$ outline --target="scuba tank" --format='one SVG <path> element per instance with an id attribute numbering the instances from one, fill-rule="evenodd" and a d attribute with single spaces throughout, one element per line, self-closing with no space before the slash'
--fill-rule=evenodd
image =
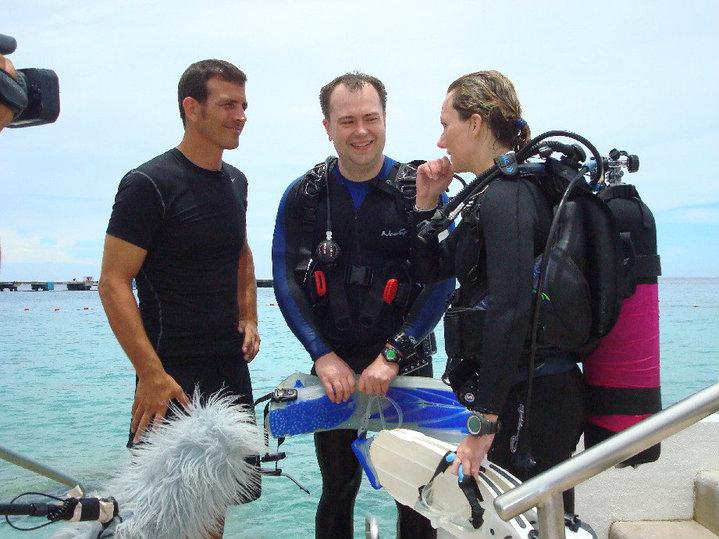
<path id="1" fill-rule="evenodd" d="M 585 433 L 585 445 L 589 447 L 634 424 L 661 409 L 659 374 L 659 342 L 657 277 L 660 273 L 656 244 L 656 229 L 652 214 L 639 197 L 634 186 L 621 183 L 622 171 L 635 172 L 640 164 L 636 156 L 614 150 L 604 159 L 584 137 L 564 131 L 552 131 L 538 136 L 515 154 L 511 151 L 497 158 L 495 166 L 476 178 L 447 205 L 437 210 L 431 219 L 420 224 L 418 235 L 423 242 L 435 236 L 457 217 L 472 196 L 501 174 L 507 176 L 540 175 L 556 211 L 537 273 L 528 370 L 534 373 L 536 348 L 539 342 L 552 345 L 561 350 L 579 353 L 584 359 L 584 373 L 587 381 L 589 418 Z M 660 454 L 658 445 L 625 462 L 632 465 L 656 460 Z M 589 149 L 593 157 L 588 162 L 581 148 L 546 139 L 556 136 L 572 138 Z M 591 316 L 577 317 L 569 306 L 576 304 L 575 300 L 588 303 Z M 577 254 L 577 271 L 569 275 L 562 261 Z M 461 402 L 471 379 L 463 384 L 450 378 Z M 525 410 L 531 409 L 532 379 L 529 375 Z M 557 313 L 573 313 L 567 325 L 566 316 L 551 316 L 552 303 Z M 586 281 L 586 287 L 567 287 L 580 277 Z M 531 464 L 531 448 L 525 447 L 523 460 Z M 581 211 L 572 211 L 572 203 L 582 202 Z M 588 229 L 572 227 L 567 224 L 591 224 Z M 531 162 L 526 159 L 539 155 L 543 162 Z M 560 161 L 550 157 L 553 151 L 562 154 Z M 583 183 L 584 175 L 589 175 L 590 181 Z"/>
<path id="2" fill-rule="evenodd" d="M 610 165 L 606 185 L 597 195 L 609 206 L 619 230 L 633 257 L 633 264 L 625 270 L 624 297 L 617 322 L 609 333 L 603 337 L 596 349 L 584 359 L 583 367 L 587 388 L 588 415 L 585 430 L 585 447 L 590 447 L 635 424 L 648 416 L 661 410 L 659 344 L 658 277 L 661 273 L 659 257 L 657 253 L 656 228 L 653 214 L 640 198 L 635 186 L 621 182 L 622 169 Z M 632 466 L 657 460 L 660 454 L 660 445 L 658 444 L 623 462 Z M 639 162 L 636 156 L 613 150 L 608 156 L 616 162 L 621 159 L 630 173 L 638 170 Z"/>

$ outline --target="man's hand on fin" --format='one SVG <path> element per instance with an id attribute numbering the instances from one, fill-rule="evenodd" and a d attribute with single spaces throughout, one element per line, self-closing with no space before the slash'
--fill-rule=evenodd
<path id="1" fill-rule="evenodd" d="M 259 351 L 261 339 L 258 332 L 257 323 L 251 320 L 240 320 L 238 326 L 238 330 L 243 336 L 243 341 L 242 350 L 244 359 L 248 364 L 253 360 Z"/>
<path id="2" fill-rule="evenodd" d="M 369 366 L 364 369 L 360 376 L 359 383 L 359 390 L 369 395 L 386 395 L 390 384 L 398 374 L 399 370 L 399 365 L 395 363 L 390 363 L 380 354 Z"/>
<path id="3" fill-rule="evenodd" d="M 170 403 L 173 399 L 186 408 L 190 402 L 189 398 L 175 380 L 164 371 L 145 375 L 138 379 L 132 410 L 132 416 L 131 431 L 134 435 L 133 443 L 138 443 L 143 433 L 151 422 L 157 425 L 165 417 Z"/>
<path id="4" fill-rule="evenodd" d="M 315 371 L 321 382 L 329 399 L 335 403 L 340 403 L 348 400 L 351 396 L 355 389 L 355 376 L 354 372 L 343 359 L 333 352 L 330 352 L 318 358 L 315 362 Z"/>
<path id="5" fill-rule="evenodd" d="M 485 458 L 494 440 L 494 434 L 479 436 L 467 435 L 456 450 L 457 457 L 449 469 L 451 473 L 457 475 L 459 466 L 461 463 L 465 475 L 470 475 L 476 479 L 479 479 L 480 467 L 481 463 Z"/>

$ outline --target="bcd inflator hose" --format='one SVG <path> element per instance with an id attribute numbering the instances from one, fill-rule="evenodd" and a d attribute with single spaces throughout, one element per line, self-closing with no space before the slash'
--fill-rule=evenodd
<path id="1" fill-rule="evenodd" d="M 589 171 L 592 178 L 602 178 L 604 171 L 604 163 L 601 156 L 593 144 L 579 134 L 562 130 L 554 130 L 543 133 L 534 138 L 518 151 L 513 159 L 520 165 L 530 158 L 538 155 L 546 159 L 551 153 L 544 155 L 543 148 L 564 154 L 565 164 L 578 168 L 586 158 L 583 148 L 576 144 L 567 144 L 557 141 L 543 142 L 552 137 L 564 137 L 578 141 L 589 149 L 597 164 L 593 170 Z M 496 164 L 470 182 L 445 205 L 437 209 L 433 216 L 419 225 L 417 235 L 420 240 L 425 243 L 447 229 L 461 211 L 467 201 L 487 186 L 490 182 L 507 172 Z"/>

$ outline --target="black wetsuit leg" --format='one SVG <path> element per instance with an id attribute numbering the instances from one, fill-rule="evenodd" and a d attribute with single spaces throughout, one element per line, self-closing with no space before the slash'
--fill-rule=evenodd
<path id="1" fill-rule="evenodd" d="M 195 391 L 199 391 L 204 398 L 221 391 L 223 395 L 232 395 L 234 404 L 245 405 L 253 409 L 253 398 L 250 374 L 247 364 L 240 354 L 233 357 L 218 358 L 183 364 L 169 365 L 164 366 L 166 371 L 192 400 Z M 261 484 L 257 483 L 259 488 L 248 497 L 244 497 L 240 503 L 246 503 L 258 499 L 261 495 Z M 258 468 L 260 467 L 260 455 L 245 459 Z M 127 447 L 132 449 L 134 433 L 130 431 Z M 166 418 L 171 418 L 173 414 L 169 409 Z"/>
<path id="2" fill-rule="evenodd" d="M 315 433 L 314 438 L 317 458 L 322 478 L 322 493 L 317 509 L 315 535 L 316 539 L 353 539 L 353 518 L 354 503 L 361 483 L 362 469 L 351 448 L 351 444 L 357 437 L 357 430 L 339 429 Z"/>
<path id="3" fill-rule="evenodd" d="M 528 473 L 514 465 L 510 448 L 510 438 L 516 434 L 519 417 L 518 407 L 525 402 L 526 381 L 513 386 L 501 416 L 502 428 L 496 436 L 488 457 L 492 461 L 508 470 L 523 481 L 532 477 L 571 457 L 576 447 L 584 427 L 584 387 L 583 376 L 577 367 L 565 373 L 536 377 L 533 384 L 533 394 L 529 426 L 532 455 L 537 465 Z M 574 512 L 574 489 L 564 492 L 565 511 Z"/>
<path id="4" fill-rule="evenodd" d="M 355 500 L 360 487 L 362 476 L 362 469 L 351 448 L 351 444 L 357 437 L 357 430 L 339 429 L 314 433 L 316 454 L 322 477 L 323 488 L 316 515 L 316 525 L 315 538 L 320 539 L 349 539 L 353 537 L 354 522 L 353 517 Z M 397 538 L 432 539 L 436 538 L 436 531 L 427 519 L 409 507 L 397 503 L 398 518 L 397 523 Z M 432 377 L 431 361 L 411 375 Z"/>
<path id="5" fill-rule="evenodd" d="M 437 535 L 436 529 L 432 528 L 430 521 L 426 518 L 409 507 L 396 502 L 398 514 L 397 523 L 397 539 L 436 539 Z"/>
<path id="6" fill-rule="evenodd" d="M 397 539 L 435 539 L 437 535 L 436 529 L 433 528 L 429 520 L 409 507 L 396 502 L 398 514 L 397 519 Z M 409 375 L 416 376 L 432 377 L 433 373 L 431 356 L 427 358 L 428 364 Z"/>
<path id="7" fill-rule="evenodd" d="M 315 446 L 323 483 L 323 489 L 316 515 L 316 525 L 315 538 L 320 539 L 352 539 L 354 531 L 353 513 L 355 500 L 361 484 L 362 470 L 351 448 L 351 444 L 357 437 L 357 431 L 342 429 L 315 433 Z M 396 502 L 398 512 L 397 525 L 397 537 L 404 539 L 436 539 L 436 531 L 427 519 L 409 507 Z"/>
<path id="8" fill-rule="evenodd" d="M 247 363 L 240 357 L 223 358 L 215 360 L 207 360 L 197 364 L 190 364 L 170 365 L 165 367 L 166 372 L 176 380 L 186 394 L 192 398 L 195 390 L 199 390 L 204 398 L 220 391 L 224 394 L 235 396 L 234 403 L 253 407 L 253 399 L 250 375 Z"/>

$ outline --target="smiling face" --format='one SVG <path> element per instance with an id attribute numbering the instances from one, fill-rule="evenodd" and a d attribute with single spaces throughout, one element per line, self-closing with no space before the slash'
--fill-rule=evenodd
<path id="1" fill-rule="evenodd" d="M 247 120 L 246 113 L 247 103 L 244 84 L 238 84 L 226 81 L 218 77 L 213 77 L 207 81 L 207 88 L 208 94 L 205 103 L 199 103 L 192 98 L 185 98 L 194 101 L 193 113 L 187 115 L 193 122 L 196 133 L 209 144 L 219 149 L 233 149 L 238 147 L 240 135 Z"/>
<path id="2" fill-rule="evenodd" d="M 333 143 L 339 158 L 340 172 L 350 180 L 368 180 L 377 175 L 382 167 L 385 141 L 385 118 L 378 92 L 371 84 L 364 84 L 358 91 L 351 91 L 343 84 L 339 84 L 332 92 L 329 102 L 329 117 L 322 121 L 329 138 Z"/>
<path id="3" fill-rule="evenodd" d="M 477 134 L 482 121 L 480 115 L 476 114 L 463 121 L 458 112 L 453 105 L 453 92 L 449 92 L 446 97 L 441 108 L 440 120 L 443 130 L 437 143 L 438 147 L 446 150 L 450 158 L 454 172 L 475 171 L 475 162 L 482 156 L 477 156 Z"/>

